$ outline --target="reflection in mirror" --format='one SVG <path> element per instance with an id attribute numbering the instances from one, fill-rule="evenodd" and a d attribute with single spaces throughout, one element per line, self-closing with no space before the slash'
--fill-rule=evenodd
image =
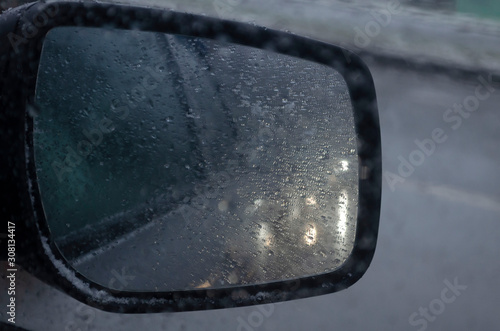
<path id="1" fill-rule="evenodd" d="M 346 84 L 341 75 L 330 67 L 262 50 L 211 40 L 147 32 L 65 27 L 51 30 L 44 43 L 36 91 L 38 114 L 34 119 L 34 148 L 38 183 L 47 222 L 56 245 L 71 265 L 90 280 L 113 289 L 139 291 L 164 291 L 197 288 L 214 288 L 298 278 L 332 271 L 342 265 L 352 250 L 356 229 L 358 190 L 358 162 L 352 105 Z"/>

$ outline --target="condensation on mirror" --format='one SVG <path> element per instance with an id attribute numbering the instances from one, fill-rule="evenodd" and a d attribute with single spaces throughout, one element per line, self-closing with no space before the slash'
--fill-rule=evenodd
<path id="1" fill-rule="evenodd" d="M 341 266 L 351 252 L 355 238 L 358 194 L 358 160 L 352 107 L 346 84 L 341 75 L 329 67 L 266 51 L 209 40 L 146 32 L 63 27 L 51 30 L 44 43 L 36 92 L 36 102 L 40 112 L 34 119 L 34 146 L 38 183 L 47 222 L 56 245 L 71 265 L 90 280 L 113 289 L 139 291 L 162 291 L 198 288 L 215 288 L 290 279 L 329 272 Z"/>

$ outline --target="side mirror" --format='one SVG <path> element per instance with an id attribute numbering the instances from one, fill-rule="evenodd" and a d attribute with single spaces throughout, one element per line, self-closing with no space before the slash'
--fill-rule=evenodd
<path id="1" fill-rule="evenodd" d="M 14 123 L 26 125 L 10 150 L 10 159 L 16 159 L 17 175 L 1 179 L 22 198 L 11 205 L 10 220 L 29 234 L 19 250 L 18 262 L 42 279 L 82 301 L 107 311 L 128 312 L 178 311 L 223 308 L 281 301 L 320 295 L 345 289 L 361 278 L 371 262 L 376 245 L 381 195 L 381 146 L 375 94 L 372 77 L 360 58 L 345 49 L 281 32 L 253 26 L 175 12 L 113 5 L 56 2 L 57 14 L 11 56 L 7 80 L 23 91 L 8 95 L 5 83 L 2 92 Z M 25 13 L 27 23 L 47 6 L 35 5 Z"/>

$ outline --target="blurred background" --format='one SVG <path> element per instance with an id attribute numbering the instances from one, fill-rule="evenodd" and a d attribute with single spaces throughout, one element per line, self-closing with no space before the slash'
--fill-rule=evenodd
<path id="1" fill-rule="evenodd" d="M 463 13 L 475 15 L 486 18 L 496 19 L 500 19 L 500 1 L 494 0 L 401 0 L 401 3 L 408 6 L 413 6 L 430 10 L 434 10 Z M 0 3 L 0 10 L 3 11 L 9 8 L 12 8 L 23 4 L 33 2 L 30 0 L 2 0 Z M 326 0 L 325 2 L 381 2 L 384 0 Z M 184 1 L 187 3 L 191 1 Z"/>
<path id="2" fill-rule="evenodd" d="M 335 294 L 271 305 L 175 314 L 118 315 L 96 310 L 48 286 L 25 272 L 18 272 L 18 325 L 31 330 L 213 330 L 497 330 L 500 324 L 499 306 L 500 266 L 498 255 L 500 248 L 500 180 L 498 176 L 500 131 L 500 84 L 491 83 L 492 95 L 480 104 L 477 110 L 453 129 L 443 118 L 455 104 L 461 104 L 473 96 L 480 83 L 479 76 L 489 80 L 500 72 L 500 0 L 415 1 L 401 0 L 402 10 L 372 38 L 366 47 L 356 46 L 356 33 L 375 21 L 373 15 L 386 9 L 390 0 L 144 0 L 183 11 L 190 11 L 283 29 L 343 46 L 361 52 L 372 73 L 377 91 L 382 137 L 384 173 L 398 174 L 400 160 L 416 150 L 415 140 L 426 139 L 436 127 L 445 130 L 448 137 L 403 183 L 394 184 L 384 179 L 379 238 L 374 260 L 364 277 L 351 288 Z M 450 281 L 466 287 L 453 301 L 439 310 L 440 295 Z M 109 274 L 110 281 L 127 281 L 136 277 L 132 270 L 121 270 L 119 274 Z M 0 306 L 4 307 L 6 280 L 0 273 Z M 0 8 L 5 9 L 26 1 L 0 1 Z M 420 312 L 424 310 L 436 312 L 426 320 Z M 214 7 L 215 3 L 227 4 L 220 13 Z M 144 3 L 143 0 L 120 0 L 120 2 Z M 0 309 L 0 320 L 6 320 L 6 314 Z"/>
<path id="3" fill-rule="evenodd" d="M 430 10 L 435 10 L 453 12 L 477 15 L 478 16 L 496 19 L 500 18 L 500 2 L 496 0 L 401 0 L 400 2 L 405 5 L 423 8 Z M 362 2 L 382 2 L 382 0 L 344 0 L 344 2 L 353 2 L 357 1 Z"/>

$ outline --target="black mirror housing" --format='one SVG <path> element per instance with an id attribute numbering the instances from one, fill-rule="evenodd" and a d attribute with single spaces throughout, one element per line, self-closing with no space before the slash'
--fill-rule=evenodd
<path id="1" fill-rule="evenodd" d="M 103 310 L 124 313 L 145 313 L 169 311 L 186 311 L 235 307 L 291 300 L 336 292 L 347 288 L 357 282 L 366 271 L 374 255 L 378 232 L 381 196 L 381 141 L 374 83 L 368 68 L 358 56 L 346 49 L 290 34 L 251 25 L 171 11 L 106 4 L 105 3 L 57 2 L 30 4 L 5 13 L 0 21 L 0 69 L 2 76 L 0 83 L 0 100 L 2 108 L 0 134 L 2 202 L 2 214 L 6 215 L 3 231 L 14 226 L 16 235 L 15 258 L 8 254 L 4 259 L 21 266 L 42 280 L 81 301 Z M 336 270 L 317 275 L 253 285 L 229 286 L 223 288 L 160 292 L 119 291 L 92 282 L 69 265 L 54 243 L 44 212 L 35 169 L 33 149 L 33 114 L 38 111 L 34 103 L 35 89 L 42 49 L 46 34 L 54 27 L 87 27 L 158 32 L 217 40 L 287 55 L 332 67 L 339 72 L 346 81 L 354 113 L 359 165 L 359 196 L 354 247 L 348 259 Z"/>

